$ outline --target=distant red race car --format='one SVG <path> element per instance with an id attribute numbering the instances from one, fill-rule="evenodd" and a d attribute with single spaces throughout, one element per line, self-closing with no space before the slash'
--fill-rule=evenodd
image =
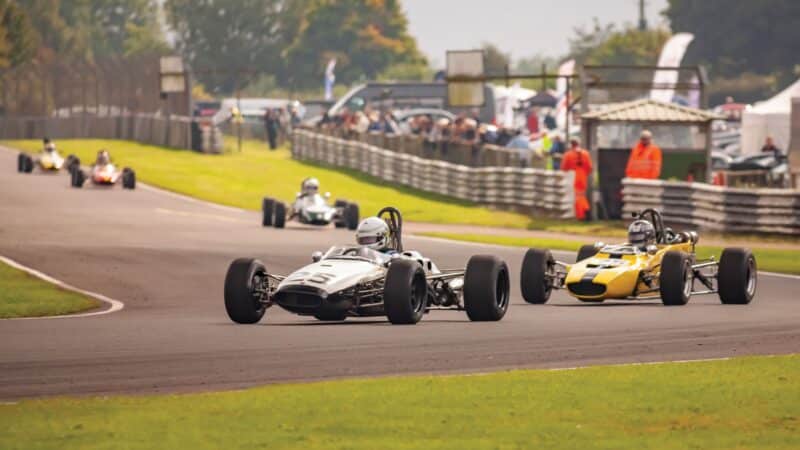
<path id="1" fill-rule="evenodd" d="M 125 167 L 122 171 L 118 171 L 112 163 L 108 162 L 104 164 L 95 164 L 90 168 L 88 173 L 82 170 L 74 170 L 71 175 L 71 186 L 77 188 L 82 188 L 87 179 L 96 185 L 115 185 L 120 179 L 123 189 L 135 189 L 136 183 L 136 176 L 134 170 Z"/>

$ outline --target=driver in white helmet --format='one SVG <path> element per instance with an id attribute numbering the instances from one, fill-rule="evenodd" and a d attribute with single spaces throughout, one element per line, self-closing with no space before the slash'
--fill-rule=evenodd
<path id="1" fill-rule="evenodd" d="M 365 219 L 360 222 L 356 231 L 356 240 L 359 246 L 387 254 L 394 253 L 396 250 L 391 247 L 391 233 L 388 225 L 382 218 L 372 216 Z"/>
<path id="2" fill-rule="evenodd" d="M 313 178 L 308 178 L 304 180 L 301 184 L 301 197 L 313 196 L 319 192 L 319 183 L 318 179 L 311 177 Z"/>
<path id="3" fill-rule="evenodd" d="M 646 250 L 647 246 L 656 244 L 656 235 L 655 228 L 648 220 L 637 220 L 632 222 L 628 229 L 628 243 L 642 250 Z"/>

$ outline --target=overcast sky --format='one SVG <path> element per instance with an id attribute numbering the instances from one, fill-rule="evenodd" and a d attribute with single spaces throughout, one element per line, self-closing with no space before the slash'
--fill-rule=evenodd
<path id="1" fill-rule="evenodd" d="M 419 0 L 401 0 L 408 16 L 411 35 L 416 37 L 420 47 L 436 67 L 443 67 L 445 51 L 449 49 L 466 49 L 477 48 L 484 42 L 490 42 L 511 53 L 513 58 L 521 58 L 539 53 L 551 56 L 560 56 L 568 50 L 568 40 L 575 26 L 590 26 L 595 16 L 601 23 L 638 24 L 638 0 Z M 660 13 L 666 8 L 667 0 L 646 0 L 646 16 L 650 25 L 666 23 Z"/>

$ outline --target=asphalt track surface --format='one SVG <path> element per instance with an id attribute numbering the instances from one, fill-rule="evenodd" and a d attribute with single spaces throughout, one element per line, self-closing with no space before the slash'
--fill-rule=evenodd
<path id="1" fill-rule="evenodd" d="M 223 308 L 223 280 L 229 262 L 241 256 L 259 257 L 273 273 L 285 274 L 309 262 L 312 251 L 352 242 L 351 232 L 293 225 L 284 230 L 262 229 L 258 213 L 223 208 L 145 188 L 129 191 L 95 188 L 71 189 L 66 174 L 16 174 L 16 154 L 0 149 L 0 254 L 73 285 L 123 301 L 125 309 L 112 314 L 80 318 L 0 321 L 0 399 L 38 396 L 170 392 L 229 389 L 269 383 L 397 374 L 481 372 L 522 367 L 570 367 L 595 364 L 695 359 L 754 354 L 794 353 L 800 351 L 800 279 L 761 275 L 756 300 L 749 306 L 722 306 L 716 296 L 694 297 L 688 306 L 665 308 L 659 302 L 582 304 L 557 291 L 548 305 L 526 305 L 519 296 L 518 275 L 524 249 L 454 243 L 406 236 L 405 244 L 430 256 L 445 268 L 463 267 L 471 254 L 493 252 L 507 261 L 512 273 L 513 302 L 505 319 L 496 323 L 471 323 L 462 311 L 435 311 L 415 326 L 393 326 L 381 319 L 350 319 L 341 323 L 323 323 L 272 307 L 259 325 L 243 326 L 230 323 Z"/>

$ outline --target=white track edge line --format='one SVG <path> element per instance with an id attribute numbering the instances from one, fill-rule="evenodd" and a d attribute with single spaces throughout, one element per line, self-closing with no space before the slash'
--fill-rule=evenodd
<path id="1" fill-rule="evenodd" d="M 75 287 L 34 269 L 21 264 L 7 257 L 0 255 L 0 261 L 16 269 L 20 270 L 63 289 L 84 295 L 93 298 L 111 306 L 100 311 L 52 316 L 11 318 L 1 319 L 0 320 L 24 320 L 47 319 L 73 318 L 97 316 L 118 312 L 124 308 L 124 303 L 100 294 Z"/>

